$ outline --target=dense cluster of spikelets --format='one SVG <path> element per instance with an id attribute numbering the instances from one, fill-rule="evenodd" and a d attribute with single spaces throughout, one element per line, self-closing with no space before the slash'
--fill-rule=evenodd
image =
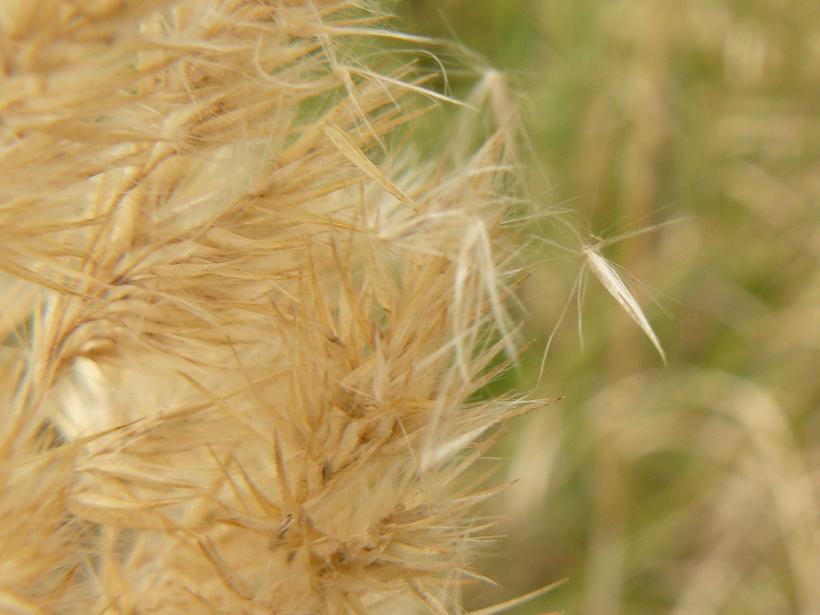
<path id="1" fill-rule="evenodd" d="M 508 295 L 497 238 L 508 206 L 511 161 L 504 119 L 471 154 L 456 144 L 438 161 L 415 161 L 393 134 L 437 98 L 413 66 L 394 62 L 366 42 L 392 37 L 376 14 L 346 0 L 7 1 L 0 15 L 0 489 L 0 613 L 54 613 L 342 613 L 459 612 L 459 589 L 471 576 L 471 546 L 480 523 L 470 518 L 470 506 L 491 492 L 464 479 L 463 472 L 487 450 L 489 429 L 523 404 L 477 400 L 475 393 L 505 365 L 495 360 L 511 340 L 503 306 Z"/>

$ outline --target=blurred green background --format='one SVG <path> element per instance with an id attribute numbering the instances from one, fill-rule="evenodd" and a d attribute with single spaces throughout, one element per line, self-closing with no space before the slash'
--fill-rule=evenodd
<path id="1" fill-rule="evenodd" d="M 815 0 L 689 0 L 680 3 L 645 0 L 407 0 L 394 4 L 406 30 L 459 41 L 505 73 L 512 85 L 538 172 L 534 192 L 545 214 L 560 206 L 582 237 L 576 238 L 550 214 L 528 223 L 532 235 L 551 238 L 570 250 L 532 241 L 525 254 L 534 271 L 523 290 L 529 337 L 539 340 L 527 354 L 516 386 L 540 396 L 566 395 L 566 399 L 514 424 L 498 453 L 509 459 L 509 476 L 519 481 L 496 499 L 492 512 L 506 519 L 483 569 L 500 587 L 475 589 L 469 602 L 476 607 L 507 599 L 568 575 L 571 581 L 551 595 L 510 612 L 523 614 L 562 609 L 581 614 L 820 614 L 820 412 L 820 56 L 820 4 Z M 578 309 L 573 302 L 555 337 L 541 381 L 536 380 L 545 340 L 559 319 L 581 267 L 580 243 L 673 221 L 605 248 L 602 253 L 620 266 L 668 353 L 666 368 L 644 335 L 592 277 L 582 306 L 584 347 L 577 338 Z M 458 92 L 458 70 L 451 81 Z"/>

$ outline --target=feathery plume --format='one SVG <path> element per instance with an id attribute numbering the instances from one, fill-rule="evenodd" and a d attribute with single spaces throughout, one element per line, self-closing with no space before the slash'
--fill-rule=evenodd
<path id="1" fill-rule="evenodd" d="M 425 40 L 389 31 L 379 14 L 352 0 L 179 0 L 65 2 L 34 0 L 0 4 L 0 413 L 0 611 L 12 613 L 338 613 L 459 612 L 460 587 L 472 578 L 473 506 L 495 490 L 461 490 L 460 475 L 489 447 L 491 427 L 530 406 L 499 400 L 473 402 L 474 394 L 500 371 L 491 360 L 511 347 L 513 327 L 504 307 L 509 293 L 499 236 L 514 166 L 507 122 L 468 156 L 423 163 L 389 146 L 391 135 L 430 105 L 453 100 L 428 88 L 429 75 L 371 50 L 365 64 L 363 46 L 384 38 L 422 44 Z"/>

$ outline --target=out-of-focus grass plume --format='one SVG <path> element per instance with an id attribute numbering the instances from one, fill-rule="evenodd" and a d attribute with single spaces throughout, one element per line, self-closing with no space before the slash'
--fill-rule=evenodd
<path id="1" fill-rule="evenodd" d="M 167 614 L 460 612 L 461 586 L 479 577 L 472 567 L 484 520 L 470 510 L 495 490 L 464 471 L 483 455 L 499 422 L 531 407 L 513 399 L 480 400 L 474 393 L 501 372 L 515 350 L 506 306 L 517 279 L 501 227 L 515 194 L 510 117 L 496 115 L 496 127 L 479 138 L 451 136 L 435 157 L 414 155 L 411 127 L 422 113 L 449 100 L 412 61 L 426 41 L 393 33 L 380 14 L 353 1 L 166 0 L 8 1 L 0 4 L 0 588 L 0 611 L 17 615 L 113 613 Z M 496 90 L 482 86 L 461 113 L 482 115 L 483 97 Z"/>
<path id="2" fill-rule="evenodd" d="M 564 591 L 541 604 L 588 615 L 628 614 L 725 615 L 820 612 L 820 549 L 818 491 L 820 476 L 820 141 L 820 8 L 812 0 L 646 2 L 638 0 L 417 0 L 406 5 L 420 32 L 460 38 L 511 74 L 522 92 L 532 139 L 547 178 L 540 199 L 546 214 L 542 228 L 553 232 L 556 207 L 578 228 L 588 225 L 590 237 L 568 235 L 562 245 L 577 252 L 582 244 L 677 220 L 607 247 L 602 254 L 621 266 L 667 352 L 669 366 L 663 369 L 646 340 L 603 290 L 590 281 L 581 311 L 585 350 L 579 350 L 572 305 L 547 357 L 543 387 L 568 399 L 523 423 L 519 434 L 504 444 L 512 475 L 524 477 L 507 497 L 509 558 L 497 569 L 507 592 L 514 593 L 559 573 L 572 577 Z M 537 265 L 526 291 L 531 335 L 547 337 L 580 269 L 580 260 L 534 239 L 530 256 Z M 528 372 L 537 373 L 543 347 L 531 350 Z M 672 315 L 653 306 L 649 293 Z"/>

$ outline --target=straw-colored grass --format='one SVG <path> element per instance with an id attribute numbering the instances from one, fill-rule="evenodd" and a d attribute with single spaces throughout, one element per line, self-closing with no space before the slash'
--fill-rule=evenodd
<path id="1" fill-rule="evenodd" d="M 492 442 L 493 427 L 531 405 L 507 400 L 476 401 L 476 392 L 498 374 L 515 351 L 506 305 L 518 276 L 508 268 L 501 227 L 514 192 L 511 116 L 502 116 L 474 149 L 475 134 L 449 135 L 437 158 L 420 158 L 406 138 L 422 112 L 441 104 L 457 104 L 402 53 L 393 58 L 376 39 L 416 47 L 425 41 L 391 32 L 380 15 L 350 0 L 5 1 L 0 6 L 0 612 L 12 614 L 171 613 L 343 613 L 460 612 L 461 586 L 475 578 L 474 553 L 485 521 L 470 511 L 496 489 L 464 473 Z M 461 114 L 481 113 L 487 79 Z"/>

